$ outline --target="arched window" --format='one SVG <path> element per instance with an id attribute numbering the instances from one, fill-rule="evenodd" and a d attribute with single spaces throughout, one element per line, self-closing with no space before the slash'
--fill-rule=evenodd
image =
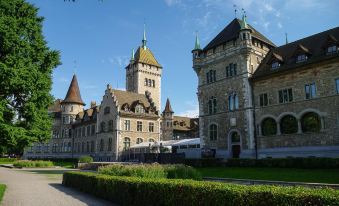
<path id="1" fill-rule="evenodd" d="M 262 135 L 265 136 L 276 135 L 277 131 L 277 126 L 276 121 L 272 118 L 266 118 L 262 121 L 261 125 Z"/>
<path id="2" fill-rule="evenodd" d="M 148 84 L 148 79 L 146 78 L 145 77 L 144 86 L 147 86 Z"/>
<path id="3" fill-rule="evenodd" d="M 238 132 L 233 132 L 231 135 L 231 142 L 234 143 L 240 143 L 240 136 Z"/>
<path id="4" fill-rule="evenodd" d="M 283 134 L 290 134 L 297 133 L 298 129 L 298 125 L 297 120 L 294 116 L 290 115 L 286 115 L 286 116 L 282 118 L 280 122 L 281 132 Z"/>
<path id="5" fill-rule="evenodd" d="M 151 138 L 147 141 L 150 142 L 155 142 L 155 140 Z"/>
<path id="6" fill-rule="evenodd" d="M 124 149 L 125 151 L 129 149 L 130 147 L 130 138 L 126 137 L 124 139 L 124 143 L 123 141 L 124 145 Z"/>
<path id="7" fill-rule="evenodd" d="M 211 124 L 209 127 L 209 134 L 210 140 L 217 140 L 218 131 L 217 130 L 217 125 L 215 124 Z"/>
<path id="8" fill-rule="evenodd" d="M 101 122 L 100 125 L 100 130 L 101 132 L 105 132 L 105 122 Z"/>
<path id="9" fill-rule="evenodd" d="M 304 114 L 301 119 L 302 131 L 305 132 L 319 132 L 321 128 L 321 122 L 318 114 L 314 113 L 315 112 L 310 112 L 305 114 Z"/>
<path id="10" fill-rule="evenodd" d="M 155 80 L 152 80 L 152 86 L 155 87 Z"/>
<path id="11" fill-rule="evenodd" d="M 139 144 L 143 142 L 143 139 L 141 138 L 137 138 L 136 143 L 137 144 Z"/>
<path id="12" fill-rule="evenodd" d="M 108 151 L 112 151 L 112 138 L 109 138 L 108 145 Z"/>
<path id="13" fill-rule="evenodd" d="M 148 79 L 148 86 L 151 87 L 152 85 L 152 80 L 150 79 Z"/>

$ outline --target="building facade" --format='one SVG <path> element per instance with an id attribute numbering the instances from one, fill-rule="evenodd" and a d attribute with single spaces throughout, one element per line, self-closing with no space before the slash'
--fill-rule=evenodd
<path id="1" fill-rule="evenodd" d="M 133 51 L 129 65 L 126 66 L 126 91 L 116 90 L 108 84 L 99 106 L 93 101 L 88 109 L 84 109 L 85 105 L 81 97 L 80 90 L 76 76 L 74 75 L 64 100 L 59 99 L 48 109 L 53 121 L 52 137 L 48 143 L 37 143 L 26 149 L 24 153 L 24 158 L 77 158 L 84 155 L 90 155 L 97 161 L 117 161 L 124 160 L 124 157 L 128 152 L 131 146 L 145 142 L 157 142 L 161 140 L 168 140 L 174 138 L 174 134 L 167 131 L 172 127 L 162 128 L 162 122 L 167 116 L 162 117 L 160 112 L 161 106 L 161 83 L 162 67 L 158 62 L 151 51 L 146 44 L 146 36 L 144 31 L 142 43 L 135 52 Z M 191 135 L 185 135 L 184 138 L 191 138 Z M 190 134 L 190 128 L 185 131 Z M 172 111 L 171 116 L 175 113 Z"/>
<path id="2" fill-rule="evenodd" d="M 201 50 L 198 37 L 193 52 L 193 68 L 198 77 L 198 90 L 200 133 L 202 147 L 214 156 L 224 158 L 253 158 L 299 156 L 339 156 L 338 115 L 338 95 L 336 86 L 339 74 L 338 41 L 338 28 L 333 29 L 277 48 L 272 42 L 257 31 L 246 22 L 246 15 L 241 19 L 235 19 L 220 32 L 205 48 Z M 332 54 L 326 53 L 328 49 Z"/>

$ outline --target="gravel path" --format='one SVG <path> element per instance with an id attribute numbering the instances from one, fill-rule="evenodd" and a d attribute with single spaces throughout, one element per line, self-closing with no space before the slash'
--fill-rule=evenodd
<path id="1" fill-rule="evenodd" d="M 60 175 L 59 178 L 50 178 L 46 175 L 27 172 L 17 169 L 9 169 L 0 167 L 0 183 L 3 183 L 7 185 L 7 189 L 5 193 L 4 197 L 2 201 L 2 206 L 57 206 L 61 205 L 74 206 L 82 206 L 86 205 L 93 206 L 114 205 L 108 202 L 90 195 L 65 187 L 61 183 Z M 49 169 L 52 173 L 57 169 Z"/>

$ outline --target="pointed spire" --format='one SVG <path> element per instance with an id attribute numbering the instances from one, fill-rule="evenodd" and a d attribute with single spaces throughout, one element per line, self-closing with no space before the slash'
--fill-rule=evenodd
<path id="1" fill-rule="evenodd" d="M 286 32 L 285 35 L 285 44 L 288 44 L 288 37 Z"/>
<path id="2" fill-rule="evenodd" d="M 146 35 L 146 27 L 144 22 L 144 29 L 142 42 L 142 46 L 145 51 L 146 49 L 146 42 L 147 44 Z"/>
<path id="3" fill-rule="evenodd" d="M 196 32 L 195 45 L 194 50 L 201 50 L 200 44 L 198 36 L 198 32 Z"/>
<path id="4" fill-rule="evenodd" d="M 248 29 L 247 20 L 246 21 L 247 15 L 246 17 L 246 12 L 243 8 L 242 10 L 243 12 L 241 24 L 241 30 L 246 29 Z"/>
<path id="5" fill-rule="evenodd" d="M 169 102 L 169 98 L 167 98 L 166 105 L 164 110 L 163 113 L 174 113 L 171 107 L 170 100 Z"/>
<path id="6" fill-rule="evenodd" d="M 64 103 L 73 103 L 85 105 L 85 104 L 82 99 L 80 94 L 80 90 L 78 84 L 77 78 L 75 74 L 74 74 L 70 85 L 67 93 L 65 99 L 61 102 Z"/>
<path id="7" fill-rule="evenodd" d="M 131 61 L 132 63 L 135 59 L 135 53 L 133 48 L 132 51 L 130 62 Z"/>

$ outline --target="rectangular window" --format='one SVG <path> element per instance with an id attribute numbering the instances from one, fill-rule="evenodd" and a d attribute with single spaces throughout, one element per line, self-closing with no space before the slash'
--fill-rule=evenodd
<path id="1" fill-rule="evenodd" d="M 335 80 L 336 84 L 336 91 L 338 95 L 339 93 L 339 78 Z"/>
<path id="2" fill-rule="evenodd" d="M 125 131 L 130 131 L 130 120 L 125 120 L 124 123 L 124 127 Z"/>
<path id="3" fill-rule="evenodd" d="M 149 132 L 154 132 L 154 123 L 153 122 L 149 122 Z"/>
<path id="4" fill-rule="evenodd" d="M 90 126 L 87 126 L 87 136 L 90 136 L 91 132 L 89 131 L 91 130 Z"/>
<path id="5" fill-rule="evenodd" d="M 262 93 L 264 94 L 260 94 L 259 99 L 259 103 L 260 107 L 267 106 L 268 106 L 268 97 L 267 93 Z"/>
<path id="6" fill-rule="evenodd" d="M 210 77 L 210 73 L 208 71 L 206 74 L 206 82 L 209 83 L 211 82 L 209 81 L 210 79 L 209 75 Z"/>
<path id="7" fill-rule="evenodd" d="M 141 121 L 137 121 L 137 131 L 142 131 L 142 122 Z"/>
<path id="8" fill-rule="evenodd" d="M 306 84 L 305 87 L 305 95 L 306 99 L 308 99 L 315 98 L 316 96 L 316 88 L 315 83 L 310 83 L 312 84 Z"/>
<path id="9" fill-rule="evenodd" d="M 303 62 L 307 60 L 307 56 L 304 54 L 300 54 L 302 55 L 298 55 L 296 60 L 296 64 L 297 63 Z"/>
<path id="10" fill-rule="evenodd" d="M 226 66 L 226 77 L 229 77 L 230 76 L 229 71 L 229 66 Z"/>
<path id="11" fill-rule="evenodd" d="M 91 128 L 91 135 L 95 135 L 95 125 L 92 125 Z"/>
<path id="12" fill-rule="evenodd" d="M 279 90 L 279 103 L 281 103 L 292 102 L 293 100 L 293 96 L 292 89 L 291 88 L 287 89 Z"/>

